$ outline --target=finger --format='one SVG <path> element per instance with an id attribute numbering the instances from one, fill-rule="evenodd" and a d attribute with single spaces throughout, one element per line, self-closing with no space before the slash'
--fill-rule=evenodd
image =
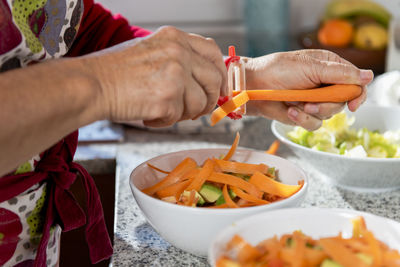
<path id="1" fill-rule="evenodd" d="M 360 96 L 359 97 L 348 102 L 348 106 L 349 110 L 353 112 L 357 110 L 360 106 L 360 105 L 364 103 L 367 97 L 367 87 L 365 86 L 362 87 L 362 92 Z"/>
<path id="2" fill-rule="evenodd" d="M 303 111 L 296 107 L 290 107 L 289 106 L 287 115 L 295 124 L 300 126 L 310 131 L 312 131 L 318 129 L 322 124 L 322 120 L 319 119 Z"/>
<path id="3" fill-rule="evenodd" d="M 227 78 L 227 70 L 225 64 L 223 60 L 223 56 L 218 46 L 213 39 L 209 38 L 205 38 L 199 35 L 193 34 L 189 34 L 189 43 L 193 50 L 200 55 L 207 58 L 213 62 L 217 68 L 217 69 L 222 77 L 222 81 L 220 89 L 220 95 L 224 96 L 228 95 Z"/>
<path id="4" fill-rule="evenodd" d="M 166 127 L 174 124 L 177 121 L 167 120 L 163 118 L 162 119 L 148 120 L 143 121 L 143 124 L 148 127 L 158 128 L 162 127 Z"/>
<path id="5" fill-rule="evenodd" d="M 199 115 L 207 114 L 207 113 L 211 112 L 217 103 L 218 99 L 220 95 L 220 89 L 222 81 L 222 77 L 220 73 L 217 69 L 215 65 L 209 60 L 195 53 L 192 56 L 192 73 L 194 78 L 204 91 L 207 98 L 206 104 L 203 111 Z"/>
<path id="6" fill-rule="evenodd" d="M 191 75 L 187 80 L 185 87 L 186 87 L 184 95 L 184 111 L 181 120 L 192 119 L 200 116 L 205 109 L 207 104 L 207 96 L 205 92 L 202 88 Z"/>
<path id="7" fill-rule="evenodd" d="M 308 63 L 305 68 L 306 72 L 305 74 L 308 75 L 309 79 L 316 84 L 350 84 L 365 85 L 371 82 L 373 78 L 373 72 L 370 70 L 361 70 L 356 67 L 352 65 L 334 62 L 328 61 L 322 61 L 312 58 L 310 58 Z"/>
<path id="8" fill-rule="evenodd" d="M 183 100 L 178 100 L 176 101 L 172 100 L 168 102 L 170 103 L 159 103 L 159 105 L 167 105 L 165 109 L 163 109 L 164 113 L 159 116 L 158 115 L 156 119 L 144 120 L 143 121 L 144 125 L 150 127 L 163 127 L 170 126 L 177 122 L 182 116 L 184 109 L 184 105 Z"/>
<path id="9" fill-rule="evenodd" d="M 324 120 L 328 119 L 333 116 L 333 115 L 342 111 L 345 105 L 344 103 L 306 103 L 304 106 L 303 111 L 319 119 Z"/>
<path id="10" fill-rule="evenodd" d="M 288 106 L 287 106 L 281 102 L 269 101 L 249 101 L 247 104 L 247 110 L 246 114 L 249 115 L 258 116 L 262 116 L 271 119 L 277 120 L 283 123 L 290 125 L 295 125 L 295 124 L 292 120 L 288 118 L 287 113 L 288 115 Z"/>

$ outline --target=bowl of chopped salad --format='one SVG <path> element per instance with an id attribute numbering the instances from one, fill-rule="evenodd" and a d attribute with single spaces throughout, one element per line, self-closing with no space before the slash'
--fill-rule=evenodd
<path id="1" fill-rule="evenodd" d="M 193 254 L 200 256 L 206 256 L 211 241 L 220 230 L 239 219 L 268 210 L 299 206 L 305 197 L 308 185 L 307 176 L 301 168 L 287 160 L 264 152 L 247 149 L 236 149 L 239 141 L 238 134 L 234 143 L 230 149 L 202 149 L 182 151 L 161 155 L 144 162 L 133 170 L 130 177 L 130 186 L 136 201 L 150 225 L 167 241 L 176 247 Z"/>
<path id="2" fill-rule="evenodd" d="M 375 105 L 363 105 L 355 112 L 344 111 L 323 122 L 322 127 L 314 132 L 310 132 L 302 128 L 285 125 L 275 121 L 271 124 L 272 130 L 276 137 L 290 148 L 302 161 L 309 163 L 323 175 L 329 182 L 348 189 L 362 191 L 381 191 L 399 189 L 400 187 L 400 107 L 387 107 Z"/>
<path id="3" fill-rule="evenodd" d="M 237 266 L 246 266 L 291 267 L 304 266 L 327 267 L 366 267 L 370 266 L 391 267 L 400 266 L 400 223 L 392 220 L 367 213 L 343 209 L 300 208 L 269 211 L 240 220 L 221 231 L 213 241 L 209 249 L 209 261 L 212 267 Z"/>

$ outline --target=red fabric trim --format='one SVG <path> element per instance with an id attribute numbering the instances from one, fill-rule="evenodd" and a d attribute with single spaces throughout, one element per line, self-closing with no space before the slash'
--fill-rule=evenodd
<path id="1" fill-rule="evenodd" d="M 106 9 L 92 0 L 84 0 L 84 11 L 78 33 L 70 49 L 66 56 L 70 57 L 83 55 L 104 49 L 125 41 L 139 37 L 144 37 L 152 33 L 151 32 L 142 28 L 135 26 L 130 26 L 127 20 L 118 14 L 112 15 L 110 11 Z"/>
<path id="2" fill-rule="evenodd" d="M 104 259 L 109 258 L 112 254 L 112 247 L 106 227 L 100 198 L 93 179 L 78 163 L 71 162 L 77 146 L 78 132 L 76 131 L 45 152 L 41 161 L 39 161 L 35 171 L 17 175 L 8 175 L 0 179 L 0 203 L 20 194 L 37 183 L 47 181 L 49 191 L 44 228 L 43 233 L 38 249 L 34 265 L 36 267 L 46 266 L 46 248 L 49 240 L 50 232 L 50 227 L 56 224 L 60 224 L 64 231 L 72 230 L 84 225 L 87 219 L 86 230 L 86 238 L 88 245 L 92 263 L 96 263 Z M 69 188 L 76 179 L 76 172 L 81 173 L 87 196 L 87 217 L 85 215 L 79 205 L 70 192 Z"/>

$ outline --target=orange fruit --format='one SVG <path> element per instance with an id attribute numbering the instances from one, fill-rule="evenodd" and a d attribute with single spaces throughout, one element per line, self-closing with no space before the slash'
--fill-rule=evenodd
<path id="1" fill-rule="evenodd" d="M 318 39 L 320 43 L 327 46 L 344 47 L 350 44 L 353 38 L 354 32 L 354 27 L 349 21 L 341 19 L 332 19 L 326 21 L 318 31 Z"/>

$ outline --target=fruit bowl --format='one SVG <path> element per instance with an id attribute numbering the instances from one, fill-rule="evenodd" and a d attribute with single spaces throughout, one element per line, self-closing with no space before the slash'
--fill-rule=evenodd
<path id="1" fill-rule="evenodd" d="M 304 33 L 299 36 L 299 43 L 303 48 L 316 49 L 324 49 L 329 50 L 335 53 L 349 61 L 358 67 L 364 69 L 371 69 L 377 74 L 383 73 L 385 69 L 385 64 L 386 50 L 388 42 L 388 29 L 392 16 L 389 7 L 384 3 L 381 4 L 372 0 L 332 0 L 327 3 L 319 24 L 313 30 Z"/>
<path id="2" fill-rule="evenodd" d="M 309 49 L 323 49 L 331 51 L 335 53 L 345 59 L 349 61 L 358 67 L 364 69 L 371 69 L 375 74 L 379 74 L 385 72 L 386 56 L 386 49 L 373 51 L 363 50 L 358 49 L 353 47 L 337 47 L 327 46 L 320 44 L 318 40 L 316 31 L 311 31 L 300 34 L 298 41 L 300 45 L 304 48 Z"/>
<path id="3" fill-rule="evenodd" d="M 200 256 L 206 256 L 211 241 L 220 230 L 237 220 L 243 218 L 268 210 L 279 209 L 299 206 L 304 199 L 308 187 L 307 176 L 302 169 L 293 163 L 283 158 L 252 150 L 238 149 L 232 159 L 240 162 L 253 163 L 264 163 L 276 167 L 279 171 L 279 178 L 283 183 L 288 184 L 297 185 L 300 180 L 304 180 L 304 185 L 299 191 L 290 197 L 270 204 L 244 208 L 228 209 L 198 208 L 178 205 L 166 202 L 150 196 L 142 192 L 141 190 L 155 184 L 164 177 L 163 175 L 148 167 L 147 163 L 152 164 L 162 169 L 168 170 L 172 169 L 186 157 L 192 157 L 197 163 L 201 163 L 206 159 L 219 156 L 227 153 L 228 149 L 197 149 L 177 152 L 161 155 L 143 163 L 134 169 L 130 176 L 130 186 L 133 194 L 140 208 L 150 225 L 167 241 L 176 247 L 193 254 Z"/>

